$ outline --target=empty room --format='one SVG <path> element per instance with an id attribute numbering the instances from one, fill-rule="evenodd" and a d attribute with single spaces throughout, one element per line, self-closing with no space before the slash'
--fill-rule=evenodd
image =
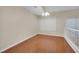
<path id="1" fill-rule="evenodd" d="M 79 7 L 77 6 L 0 6 L 0 52 L 3 53 L 78 53 L 79 51 Z"/>

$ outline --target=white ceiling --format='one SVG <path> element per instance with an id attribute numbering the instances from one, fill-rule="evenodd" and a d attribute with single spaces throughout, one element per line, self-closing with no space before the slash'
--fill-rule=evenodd
<path id="1" fill-rule="evenodd" d="M 25 6 L 24 8 L 28 10 L 32 13 L 36 15 L 41 15 L 42 13 L 42 12 L 46 11 L 50 13 L 55 12 L 66 11 L 75 9 L 79 9 L 79 7 L 77 6 L 42 6 L 44 7 L 40 6 Z"/>

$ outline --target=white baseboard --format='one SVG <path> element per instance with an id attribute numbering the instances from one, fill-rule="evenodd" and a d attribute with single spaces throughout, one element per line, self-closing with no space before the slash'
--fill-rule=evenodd
<path id="1" fill-rule="evenodd" d="M 53 34 L 45 33 L 38 33 L 40 34 L 47 35 L 54 36 L 65 37 L 62 35 Z"/>
<path id="2" fill-rule="evenodd" d="M 76 53 L 79 53 L 79 48 L 69 39 L 66 35 L 65 38 L 68 43 L 71 47 Z"/>
<path id="3" fill-rule="evenodd" d="M 16 43 L 11 45 L 11 46 L 8 47 L 3 49 L 4 50 L 0 50 L 0 52 L 2 52 L 14 46 L 15 46 L 20 43 L 32 37 L 38 35 L 36 34 L 32 34 L 34 35 L 29 35 L 31 36 L 27 37 L 24 39 Z M 58 35 L 45 33 L 38 33 L 40 34 L 53 36 L 57 36 L 64 37 L 62 35 Z"/>
<path id="4" fill-rule="evenodd" d="M 65 37 L 66 41 L 67 41 L 74 51 L 78 53 L 79 51 L 78 47 L 71 41 L 70 40 L 68 37 L 60 35 L 57 35 L 45 33 L 38 33 L 41 34 L 45 35 L 56 36 Z M 4 49 L 0 51 L 1 52 L 2 52 L 18 44 L 32 37 L 37 35 L 38 34 L 35 34 L 31 35 L 23 40 L 20 41 Z"/>
<path id="5" fill-rule="evenodd" d="M 14 46 L 15 46 L 20 43 L 26 40 L 27 40 L 32 37 L 36 36 L 38 34 L 32 34 L 34 35 L 29 35 L 31 36 L 27 37 L 24 39 L 8 47 L 2 50 L 0 50 L 0 52 L 2 52 Z"/>

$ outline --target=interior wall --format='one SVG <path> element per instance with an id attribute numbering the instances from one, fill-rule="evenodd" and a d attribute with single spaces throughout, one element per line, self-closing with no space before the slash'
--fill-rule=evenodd
<path id="1" fill-rule="evenodd" d="M 56 29 L 57 32 L 56 33 L 57 35 L 61 35 L 64 36 L 64 32 L 65 24 L 66 20 L 70 18 L 71 17 L 79 17 L 79 9 L 75 9 L 77 10 L 73 10 L 60 12 L 55 13 L 56 19 L 56 27 L 57 31 Z"/>
<path id="2" fill-rule="evenodd" d="M 19 7 L 0 7 L 0 50 L 2 50 L 20 41 L 30 36 L 38 33 L 38 22 L 37 17 L 33 15 L 29 12 L 24 9 L 25 8 Z"/>

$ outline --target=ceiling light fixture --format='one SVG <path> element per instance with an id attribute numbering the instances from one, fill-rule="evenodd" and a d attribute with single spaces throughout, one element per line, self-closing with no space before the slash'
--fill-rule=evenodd
<path id="1" fill-rule="evenodd" d="M 49 12 L 45 12 L 45 16 L 49 16 L 51 14 Z"/>
<path id="2" fill-rule="evenodd" d="M 49 16 L 50 15 L 49 11 L 48 13 L 46 9 L 43 5 L 42 10 L 43 8 L 42 16 Z"/>
<path id="3" fill-rule="evenodd" d="M 44 12 L 43 11 L 42 16 L 49 16 L 51 14 L 48 12 Z"/>

